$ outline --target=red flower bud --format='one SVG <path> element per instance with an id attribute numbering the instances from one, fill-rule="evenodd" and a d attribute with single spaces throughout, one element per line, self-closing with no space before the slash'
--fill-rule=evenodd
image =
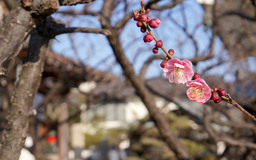
<path id="1" fill-rule="evenodd" d="M 218 91 L 217 91 L 220 96 L 225 96 L 226 95 L 226 91 L 220 88 L 218 88 Z"/>
<path id="2" fill-rule="evenodd" d="M 141 14 L 143 15 L 140 15 L 140 19 L 141 21 L 146 22 L 148 18 L 149 17 L 145 14 Z"/>
<path id="3" fill-rule="evenodd" d="M 162 40 L 159 40 L 157 41 L 155 46 L 159 48 L 161 48 L 163 44 Z"/>
<path id="4" fill-rule="evenodd" d="M 200 78 L 200 75 L 199 74 L 195 72 L 193 78 L 191 79 L 195 79 Z"/>
<path id="5" fill-rule="evenodd" d="M 144 7 L 145 6 L 145 2 L 143 1 L 141 1 L 141 7 Z"/>
<path id="6" fill-rule="evenodd" d="M 218 101 L 216 100 L 220 99 L 220 97 L 218 93 L 217 92 L 213 92 L 212 95 L 211 99 L 215 101 Z"/>
<path id="7" fill-rule="evenodd" d="M 162 61 L 160 65 L 162 68 L 165 68 L 167 64 L 167 63 L 166 59 L 165 61 Z"/>
<path id="8" fill-rule="evenodd" d="M 148 14 L 150 11 L 150 9 L 146 9 L 145 13 Z"/>
<path id="9" fill-rule="evenodd" d="M 153 51 L 154 54 L 157 54 L 158 52 L 158 48 L 156 47 L 154 47 L 152 51 Z"/>
<path id="10" fill-rule="evenodd" d="M 169 49 L 168 53 L 172 56 L 174 54 L 174 50 L 173 49 Z"/>
<path id="11" fill-rule="evenodd" d="M 145 43 L 146 42 L 151 42 L 153 40 L 153 36 L 150 34 L 146 34 L 148 35 L 145 35 L 143 39 Z"/>
<path id="12" fill-rule="evenodd" d="M 156 21 L 155 19 L 151 19 L 149 22 L 150 27 L 155 28 L 157 28 L 159 25 Z"/>
<path id="13" fill-rule="evenodd" d="M 143 25 L 144 24 L 140 21 L 138 21 L 137 24 L 138 27 L 142 27 Z"/>
<path id="14" fill-rule="evenodd" d="M 139 21 L 140 17 L 139 15 L 134 15 L 134 19 L 135 21 Z"/>
<path id="15" fill-rule="evenodd" d="M 154 19 L 157 24 L 161 24 L 161 21 L 157 18 L 155 19 Z"/>
<path id="16" fill-rule="evenodd" d="M 222 99 L 220 97 L 218 100 L 214 100 L 215 103 L 217 103 L 221 102 Z"/>
<path id="17" fill-rule="evenodd" d="M 142 33 L 145 33 L 146 31 L 147 30 L 145 26 L 142 26 L 140 30 Z"/>

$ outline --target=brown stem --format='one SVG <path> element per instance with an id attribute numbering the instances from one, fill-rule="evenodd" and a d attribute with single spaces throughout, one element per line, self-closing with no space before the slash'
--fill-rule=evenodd
<path id="1" fill-rule="evenodd" d="M 222 99 L 223 100 L 233 105 L 243 112 L 244 113 L 249 117 L 255 121 L 256 123 L 256 119 L 255 116 L 252 115 L 240 105 L 235 101 L 233 99 L 228 93 L 227 96 L 228 97 L 223 96 L 221 97 Z"/>

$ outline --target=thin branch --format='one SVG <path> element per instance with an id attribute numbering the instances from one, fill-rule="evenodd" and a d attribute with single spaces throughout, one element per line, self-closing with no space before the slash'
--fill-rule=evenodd
<path id="1" fill-rule="evenodd" d="M 159 5 L 155 4 L 161 0 L 153 0 L 149 1 L 149 2 L 145 7 L 145 8 L 149 8 L 155 10 L 162 10 L 175 7 L 177 5 L 183 2 L 185 0 L 176 0 L 172 2 L 162 6 L 157 6 Z"/>
<path id="2" fill-rule="evenodd" d="M 245 13 L 241 11 L 237 10 L 231 10 L 233 11 L 228 11 L 219 16 L 219 18 L 222 17 L 226 16 L 230 16 L 234 15 L 239 17 L 243 19 L 245 19 L 249 21 L 256 21 L 256 16 L 253 17 L 248 15 Z"/>
<path id="3" fill-rule="evenodd" d="M 48 103 L 59 94 L 63 86 L 63 84 L 60 80 L 59 82 L 55 83 L 54 87 L 52 88 L 51 89 L 47 94 L 42 102 L 37 106 L 36 107 L 37 112 L 39 110 L 45 105 Z"/>
<path id="4" fill-rule="evenodd" d="M 204 121 L 205 125 L 204 125 L 206 130 L 209 134 L 216 142 L 221 141 L 223 141 L 228 144 L 233 146 L 244 147 L 252 149 L 256 149 L 256 144 L 254 143 L 249 142 L 244 140 L 239 140 L 233 139 L 229 137 L 225 136 L 220 136 L 220 135 L 216 133 L 216 129 L 215 131 L 211 124 L 211 121 L 217 118 L 218 118 L 216 111 L 215 113 L 209 114 L 206 115 Z"/>
<path id="5" fill-rule="evenodd" d="M 124 18 L 122 19 L 117 23 L 116 23 L 115 27 L 118 28 L 123 28 L 129 20 L 133 17 L 133 13 L 128 13 L 130 14 L 126 14 Z"/>
<path id="6" fill-rule="evenodd" d="M 92 2 L 95 0 L 60 0 L 60 5 L 71 5 L 82 4 Z"/>
<path id="7" fill-rule="evenodd" d="M 216 33 L 216 29 L 214 26 L 212 33 L 211 42 L 210 40 L 209 49 L 209 54 L 206 56 L 194 57 L 196 58 L 190 59 L 190 60 L 195 66 L 198 62 L 208 60 L 214 57 L 213 51 L 215 42 Z"/>
<path id="8" fill-rule="evenodd" d="M 94 33 L 103 34 L 107 36 L 111 34 L 111 32 L 110 31 L 106 29 L 94 28 L 90 28 L 74 27 L 70 27 L 66 28 L 56 28 L 54 32 L 56 36 L 57 35 L 58 35 L 66 33 L 73 33 L 77 32 L 88 33 Z"/>
<path id="9" fill-rule="evenodd" d="M 78 12 L 71 10 L 67 11 L 58 11 L 54 13 L 59 13 L 60 14 L 73 16 L 82 15 L 87 15 L 98 16 L 99 14 L 99 13 L 86 10 L 80 11 L 82 12 Z"/>
<path id="10" fill-rule="evenodd" d="M 222 98 L 222 100 L 226 101 L 226 102 L 231 104 L 236 107 L 244 113 L 249 117 L 256 122 L 256 120 L 255 116 L 252 115 L 246 110 L 241 106 L 228 94 L 225 96 L 220 97 Z"/>
<path id="11" fill-rule="evenodd" d="M 180 25 L 171 15 L 170 18 L 176 26 L 180 28 L 185 33 L 187 37 L 191 39 L 194 45 L 195 49 L 195 54 L 197 58 L 197 56 L 199 51 L 198 44 L 194 37 L 194 35 L 190 34 L 187 29 L 186 27 L 186 23 L 185 22 L 185 26 Z M 186 18 L 184 14 L 183 17 L 183 21 L 186 21 Z"/>
<path id="12" fill-rule="evenodd" d="M 165 59 L 166 56 L 162 55 L 154 55 L 150 57 L 149 57 L 145 63 L 143 65 L 140 72 L 139 76 L 142 81 L 145 79 L 145 75 L 148 67 L 154 60 L 161 59 Z"/>

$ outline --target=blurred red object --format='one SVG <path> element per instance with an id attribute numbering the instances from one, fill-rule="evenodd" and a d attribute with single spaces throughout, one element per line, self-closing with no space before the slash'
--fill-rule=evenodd
<path id="1" fill-rule="evenodd" d="M 47 142 L 50 144 L 56 143 L 57 141 L 57 137 L 55 136 L 51 136 L 47 137 Z"/>

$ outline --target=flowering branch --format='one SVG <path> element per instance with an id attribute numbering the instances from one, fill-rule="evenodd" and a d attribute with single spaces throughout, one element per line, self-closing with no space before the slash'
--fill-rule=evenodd
<path id="1" fill-rule="evenodd" d="M 142 8 L 138 11 L 133 11 L 134 15 L 134 20 L 137 21 L 137 26 L 140 27 L 141 32 L 144 33 L 148 31 L 146 35 L 145 35 L 143 39 L 145 43 L 155 40 L 156 44 L 152 51 L 154 54 L 158 54 L 158 48 L 162 49 L 166 55 L 165 59 L 160 65 L 164 70 L 164 75 L 168 78 L 170 83 L 185 84 L 189 87 L 186 93 L 189 99 L 193 101 L 196 101 L 200 103 L 205 103 L 209 100 L 213 100 L 216 104 L 222 101 L 222 100 L 235 106 L 252 119 L 256 122 L 256 118 L 252 115 L 236 102 L 233 100 L 229 94 L 226 94 L 226 91 L 220 88 L 211 89 L 205 81 L 201 78 L 199 74 L 193 71 L 191 61 L 187 60 L 182 61 L 178 59 L 172 57 L 174 53 L 174 49 L 170 49 L 167 53 L 167 50 L 163 46 L 162 40 L 158 40 L 156 36 L 152 32 L 151 28 L 157 28 L 161 22 L 158 18 L 152 19 L 147 15 L 150 11 L 150 9 L 145 9 L 145 2 L 141 0 L 141 6 Z"/>
<path id="2" fill-rule="evenodd" d="M 145 11 L 143 7 L 142 10 L 141 10 L 143 14 L 142 13 L 142 18 L 146 19 L 142 21 L 140 21 L 140 13 L 133 11 L 134 15 L 134 19 L 138 21 L 137 24 L 138 27 L 141 27 L 141 31 L 144 32 L 147 30 L 148 30 L 148 34 L 144 37 L 144 41 L 147 42 L 153 41 L 151 39 L 153 38 L 155 41 L 155 43 L 156 41 L 157 43 L 158 41 L 159 47 L 156 46 L 154 49 L 155 49 L 155 52 L 154 51 L 153 49 L 153 54 L 154 52 L 155 54 L 158 53 L 158 48 L 160 48 L 162 49 L 167 56 L 168 57 L 171 59 L 172 59 L 172 54 L 168 52 L 167 51 L 163 45 L 164 44 L 159 44 L 160 43 L 162 43 L 161 39 L 160 42 L 151 30 L 147 23 L 144 21 L 148 21 L 151 24 L 152 28 L 157 28 L 160 23 L 161 23 L 159 19 L 155 19 L 151 20 L 150 19 L 145 13 L 149 13 L 150 11 L 150 9 L 148 9 Z M 150 39 L 146 39 L 145 37 L 149 38 Z M 148 35 L 149 37 L 146 36 Z M 151 37 L 152 35 L 152 38 Z"/>

